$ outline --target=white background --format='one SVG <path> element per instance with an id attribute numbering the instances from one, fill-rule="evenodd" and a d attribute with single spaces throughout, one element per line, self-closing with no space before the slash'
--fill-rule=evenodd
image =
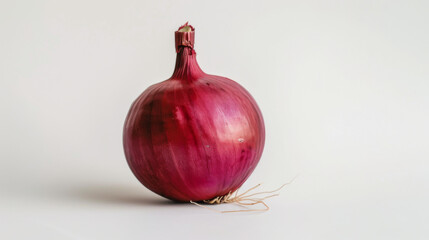
<path id="1" fill-rule="evenodd" d="M 429 239 L 429 165 L 429 30 L 429 4 L 425 1 L 225 1 L 108 1 L 104 0 L 50 1 L 4 1 L 0 2 L 0 145 L 0 239 L 390 239 Z M 200 66 L 208 73 L 229 77 L 247 88 L 257 100 L 265 118 L 267 134 L 266 147 L 260 163 L 243 188 L 263 182 L 263 189 L 270 190 L 300 174 L 293 183 L 283 189 L 280 196 L 267 201 L 272 210 L 265 213 L 220 214 L 189 204 L 173 204 L 155 195 L 138 183 L 126 164 L 122 147 L 122 126 L 130 104 L 147 86 L 171 77 L 175 60 L 174 31 L 187 21 L 196 27 L 196 49 Z M 230 206 L 218 206 L 217 209 L 230 209 Z"/>

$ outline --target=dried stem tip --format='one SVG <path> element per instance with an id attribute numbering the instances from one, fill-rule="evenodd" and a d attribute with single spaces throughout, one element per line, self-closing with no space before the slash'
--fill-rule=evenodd
<path id="1" fill-rule="evenodd" d="M 179 26 L 178 32 L 190 32 L 194 31 L 194 29 L 190 24 L 189 26 L 187 21 L 185 24 L 180 27 Z"/>
<path id="2" fill-rule="evenodd" d="M 185 24 L 180 27 L 179 28 L 175 33 L 175 42 L 176 52 L 179 53 L 179 49 L 182 47 L 188 47 L 192 49 L 194 48 L 195 31 L 194 27 L 193 27 L 186 22 Z M 194 54 L 194 51 L 190 52 Z"/>

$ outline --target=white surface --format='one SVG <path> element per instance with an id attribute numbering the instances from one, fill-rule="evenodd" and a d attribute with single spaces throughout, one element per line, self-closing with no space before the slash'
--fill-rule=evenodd
<path id="1" fill-rule="evenodd" d="M 0 214 L 0 239 L 428 239 L 429 165 L 429 62 L 428 3 L 424 1 L 85 1 L 43 1 L 1 1 L 0 6 L 0 106 L 1 111 Z M 271 189 L 300 174 L 294 183 L 283 190 L 281 196 L 268 201 L 272 211 L 260 214 L 219 214 L 191 205 L 172 204 L 153 194 L 139 184 L 126 165 L 121 144 L 122 125 L 131 102 L 148 86 L 171 76 L 175 59 L 173 30 L 188 20 L 196 27 L 196 49 L 201 67 L 208 73 L 226 76 L 237 81 L 248 89 L 259 103 L 265 118 L 267 130 L 267 144 L 261 161 L 245 188 L 264 181 L 266 189 Z"/>

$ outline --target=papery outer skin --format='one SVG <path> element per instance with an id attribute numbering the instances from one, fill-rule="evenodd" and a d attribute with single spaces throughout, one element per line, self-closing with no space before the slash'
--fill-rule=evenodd
<path id="1" fill-rule="evenodd" d="M 177 58 L 175 71 L 170 79 L 151 86 L 140 95 L 132 105 L 125 122 L 123 137 L 125 154 L 131 170 L 142 184 L 157 194 L 176 201 L 197 201 L 208 200 L 218 196 L 222 196 L 240 187 L 254 170 L 262 154 L 265 140 L 265 129 L 262 115 L 256 103 L 250 94 L 237 83 L 227 78 L 205 74 L 199 67 L 196 61 L 195 52 L 191 47 L 180 46 Z"/>

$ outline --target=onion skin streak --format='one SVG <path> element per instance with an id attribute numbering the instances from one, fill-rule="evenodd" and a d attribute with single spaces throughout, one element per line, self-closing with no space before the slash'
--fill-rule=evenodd
<path id="1" fill-rule="evenodd" d="M 225 195 L 241 186 L 254 170 L 262 154 L 265 140 L 265 129 L 262 115 L 255 101 L 249 93 L 237 83 L 227 78 L 205 74 L 198 65 L 193 47 L 194 31 L 193 27 L 191 32 L 176 32 L 176 42 L 177 56 L 175 70 L 171 78 L 151 86 L 142 93 L 133 103 L 126 118 L 123 135 L 123 141 L 126 158 L 133 173 L 142 184 L 157 194 L 176 201 L 202 201 Z M 181 39 L 192 39 L 181 46 Z"/>

